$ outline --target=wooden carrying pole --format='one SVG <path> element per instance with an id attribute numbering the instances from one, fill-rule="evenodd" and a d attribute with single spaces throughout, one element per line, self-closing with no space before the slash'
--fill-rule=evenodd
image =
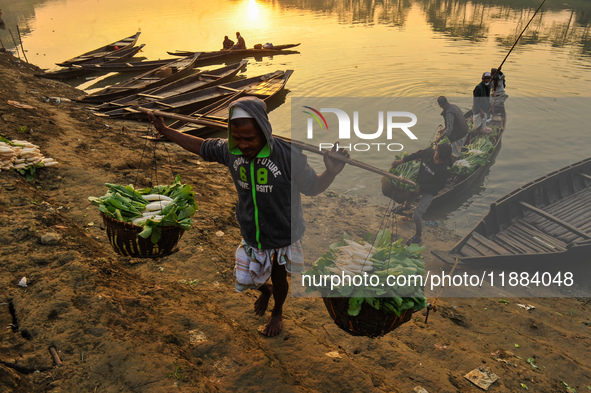
<path id="1" fill-rule="evenodd" d="M 346 157 L 336 152 L 321 149 L 316 146 L 304 142 L 293 140 L 288 138 L 275 135 L 275 137 L 282 139 L 301 149 L 322 155 L 326 153 L 332 158 L 342 161 L 348 164 L 389 178 L 398 181 L 414 186 L 417 186 L 414 182 L 408 179 L 400 177 L 388 172 L 364 163 L 360 161 Z M 201 125 L 219 128 L 223 130 L 227 130 L 227 123 L 220 121 L 206 119 L 202 119 L 165 112 L 157 110 L 152 110 L 140 107 L 133 107 L 137 110 L 146 114 L 152 112 L 154 115 Z"/>

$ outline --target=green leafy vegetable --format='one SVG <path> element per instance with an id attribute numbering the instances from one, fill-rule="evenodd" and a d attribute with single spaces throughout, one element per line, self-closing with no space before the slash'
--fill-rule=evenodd
<path id="1" fill-rule="evenodd" d="M 163 227 L 180 227 L 185 230 L 189 230 L 192 225 L 192 217 L 198 209 L 191 186 L 182 184 L 180 175 L 177 175 L 173 184 L 137 190 L 131 185 L 125 186 L 108 183 L 104 184 L 110 189 L 103 197 L 88 197 L 89 201 L 98 206 L 100 212 L 117 220 L 144 227 L 138 235 L 144 238 L 150 238 L 152 243 L 157 243 L 160 239 Z M 146 199 L 148 194 L 154 196 L 154 194 L 166 196 L 167 200 L 162 202 L 157 211 L 148 211 L 145 207 L 151 203 Z"/>
<path id="2" fill-rule="evenodd" d="M 416 245 L 404 246 L 402 238 L 392 242 L 392 234 L 387 230 L 381 230 L 376 236 L 375 240 L 371 242 L 371 236 L 357 242 L 351 241 L 348 235 L 344 234 L 340 241 L 331 245 L 329 250 L 318 259 L 309 270 L 303 273 L 304 285 L 307 285 L 306 292 L 318 291 L 325 297 L 349 297 L 348 313 L 352 316 L 357 316 L 363 307 L 369 307 L 399 316 L 407 309 L 421 310 L 428 305 L 422 289 L 420 277 L 426 273 L 422 253 L 426 248 Z M 334 276 L 344 278 L 337 286 L 329 277 Z M 369 278 L 361 285 L 355 284 L 355 278 L 360 279 L 365 276 Z M 396 281 L 391 278 L 401 276 Z"/>

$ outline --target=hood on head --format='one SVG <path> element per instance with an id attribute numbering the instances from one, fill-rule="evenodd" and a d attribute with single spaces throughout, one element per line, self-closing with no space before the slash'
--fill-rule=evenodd
<path id="1" fill-rule="evenodd" d="M 233 111 L 235 107 L 238 107 L 249 113 L 259 125 L 265 136 L 267 143 L 258 154 L 257 157 L 267 157 L 270 155 L 272 148 L 271 138 L 272 132 L 272 128 L 268 119 L 265 102 L 258 98 L 254 97 L 243 97 L 231 103 L 229 107 L 228 128 L 228 147 L 231 154 L 238 155 L 242 155 L 242 153 L 233 141 L 230 125 Z"/>

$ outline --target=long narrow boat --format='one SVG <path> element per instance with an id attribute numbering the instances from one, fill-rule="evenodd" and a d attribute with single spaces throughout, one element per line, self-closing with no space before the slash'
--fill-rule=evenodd
<path id="1" fill-rule="evenodd" d="M 591 157 L 545 175 L 522 186 L 491 204 L 489 213 L 482 218 L 470 233 L 457 243 L 449 253 L 433 251 L 433 253 L 444 261 L 449 262 L 457 257 L 463 262 L 472 264 L 506 266 L 539 265 L 554 262 L 587 264 L 591 250 Z"/>
<path id="2" fill-rule="evenodd" d="M 194 124 L 183 121 L 176 121 L 170 124 L 169 127 L 188 134 L 199 136 L 205 136 L 212 132 L 223 130 L 227 130 L 228 114 L 228 108 L 231 102 L 245 95 L 251 95 L 260 98 L 266 102 L 277 96 L 284 88 L 294 71 L 292 70 L 285 70 L 270 74 L 253 89 L 246 91 L 236 91 L 234 94 L 200 109 L 190 114 L 190 117 L 206 120 L 213 120 L 212 125 L 208 126 Z"/>
<path id="3" fill-rule="evenodd" d="M 229 50 L 209 51 L 202 52 L 202 60 L 215 58 L 216 59 L 221 59 L 236 56 L 244 57 L 257 56 L 267 56 L 279 54 L 286 54 L 297 53 L 297 51 L 288 51 L 284 50 L 296 47 L 300 45 L 300 43 L 296 44 L 291 44 L 277 45 L 272 48 L 266 48 L 256 49 L 252 48 Z M 172 52 L 166 52 L 170 55 L 177 56 L 188 56 L 197 52 L 189 51 L 180 51 L 179 50 Z"/>
<path id="4" fill-rule="evenodd" d="M 198 54 L 178 60 L 111 86 L 89 95 L 79 97 L 76 101 L 87 103 L 102 103 L 111 101 L 132 94 L 167 84 L 188 75 L 192 70 L 200 54 Z"/>
<path id="5" fill-rule="evenodd" d="M 56 63 L 56 65 L 64 67 L 68 67 L 72 65 L 77 64 L 84 63 L 96 58 L 104 57 L 126 48 L 133 47 L 136 43 L 138 39 L 141 32 L 137 32 L 137 33 L 133 35 L 114 42 L 110 44 L 106 45 L 85 53 L 70 59 L 64 61 L 60 63 Z"/>
<path id="6" fill-rule="evenodd" d="M 469 175 L 451 175 L 444 188 L 437 194 L 432 203 L 435 204 L 448 201 L 456 197 L 472 185 L 478 180 L 481 179 L 486 170 L 494 161 L 500 149 L 502 136 L 504 132 L 504 127 L 503 120 L 499 115 L 494 115 L 487 127 L 498 131 L 489 137 L 494 145 L 494 150 L 489 156 L 486 164 L 478 167 Z"/>
<path id="7" fill-rule="evenodd" d="M 476 167 L 473 172 L 468 175 L 451 175 L 443 188 L 434 198 L 429 208 L 452 200 L 457 197 L 478 181 L 482 179 L 487 170 L 493 163 L 501 147 L 501 141 L 504 130 L 504 122 L 500 115 L 494 115 L 487 127 L 496 131 L 487 137 L 493 142 L 494 149 L 488 157 L 486 164 Z M 387 179 L 382 179 L 382 191 L 384 195 L 389 197 L 400 203 L 404 203 L 404 198 L 409 192 L 402 192 L 389 185 Z M 417 206 L 420 200 L 420 195 L 413 203 L 411 209 L 401 214 L 408 216 L 412 215 L 413 208 Z"/>
<path id="8" fill-rule="evenodd" d="M 168 64 L 178 60 L 178 58 L 173 58 L 169 59 L 128 62 L 93 64 L 87 64 L 85 63 L 79 65 L 83 68 L 92 71 L 109 72 L 146 72 Z"/>
<path id="9" fill-rule="evenodd" d="M 122 109 L 129 106 L 144 105 L 150 102 L 160 100 L 177 95 L 186 93 L 223 83 L 233 77 L 242 69 L 246 66 L 249 60 L 241 60 L 243 61 L 219 68 L 195 73 L 165 85 L 134 94 L 129 95 L 113 101 L 102 104 L 89 109 L 97 111 L 106 112 L 107 116 L 112 111 L 116 109 Z M 116 111 L 109 115 L 116 115 L 116 113 L 122 111 Z M 121 112 L 124 114 L 128 112 Z"/>
<path id="10" fill-rule="evenodd" d="M 109 55 L 92 59 L 88 61 L 89 64 L 96 65 L 104 64 L 103 65 L 115 64 L 120 61 L 125 61 L 135 56 L 146 45 L 144 44 L 138 46 L 134 46 L 119 50 Z M 92 73 L 92 70 L 84 68 L 80 65 L 71 65 L 71 66 L 51 71 L 47 71 L 40 74 L 36 74 L 36 76 L 52 79 L 70 79 L 86 75 Z"/>
<path id="11" fill-rule="evenodd" d="M 252 95 L 264 95 L 265 90 L 276 80 L 283 78 L 287 72 L 285 71 L 276 71 L 276 72 L 245 79 L 187 93 L 173 96 L 167 98 L 146 103 L 140 106 L 145 109 L 156 110 L 173 113 L 188 114 L 206 106 L 230 96 L 242 93 Z M 131 107 L 126 107 L 99 114 L 98 115 L 114 117 L 140 118 L 143 119 L 147 115 Z"/>

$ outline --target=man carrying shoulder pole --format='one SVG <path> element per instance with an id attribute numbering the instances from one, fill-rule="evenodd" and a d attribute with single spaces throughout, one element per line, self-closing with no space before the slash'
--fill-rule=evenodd
<path id="1" fill-rule="evenodd" d="M 240 292 L 250 288 L 257 288 L 261 293 L 254 305 L 254 311 L 259 316 L 264 316 L 271 296 L 274 303 L 270 318 L 263 332 L 266 336 L 277 336 L 283 329 L 282 316 L 283 307 L 288 291 L 287 273 L 301 269 L 303 262 L 301 241 L 305 228 L 301 203 L 301 194 L 316 195 L 327 189 L 344 167 L 344 163 L 324 155 L 325 171 L 319 175 L 308 165 L 306 156 L 298 149 L 291 146 L 289 142 L 273 137 L 264 102 L 256 97 L 244 97 L 233 102 L 229 108 L 228 139 L 204 139 L 176 131 L 165 126 L 163 119 L 149 113 L 150 121 L 162 135 L 187 150 L 199 155 L 206 161 L 215 161 L 228 167 L 238 194 L 236 214 L 243 239 L 236 252 L 235 274 L 236 278 L 236 290 Z M 348 151 L 339 148 L 338 153 L 348 157 Z"/>

